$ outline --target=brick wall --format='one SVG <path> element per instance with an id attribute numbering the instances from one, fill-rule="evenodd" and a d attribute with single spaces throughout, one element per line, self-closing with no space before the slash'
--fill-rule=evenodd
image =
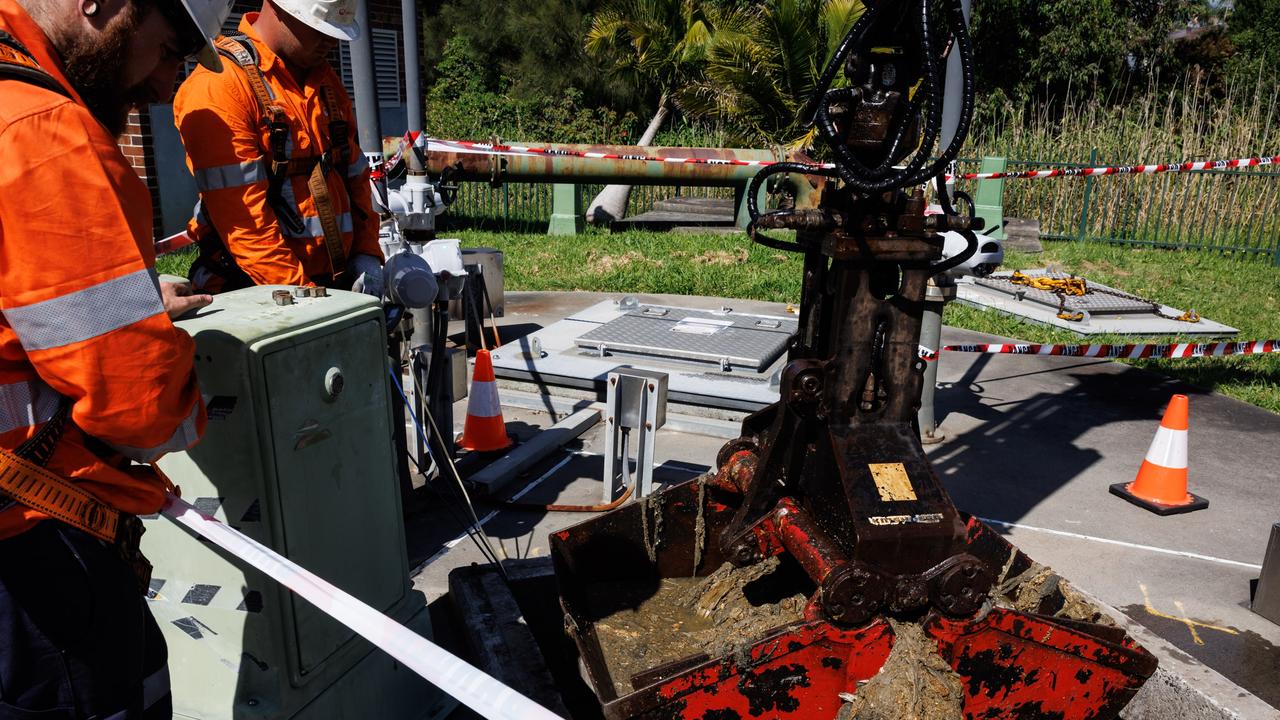
<path id="1" fill-rule="evenodd" d="M 146 184 L 150 192 L 153 208 L 153 221 L 156 228 L 155 234 L 159 237 L 160 217 L 160 197 L 156 177 L 154 151 L 151 140 L 150 117 L 148 113 L 135 110 L 130 113 L 124 133 L 117 139 L 121 150 L 139 176 Z"/>

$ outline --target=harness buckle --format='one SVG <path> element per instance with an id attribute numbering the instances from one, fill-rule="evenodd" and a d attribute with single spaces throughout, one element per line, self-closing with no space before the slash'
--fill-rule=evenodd
<path id="1" fill-rule="evenodd" d="M 288 160 L 287 146 L 290 130 L 289 122 L 282 120 L 272 120 L 269 124 L 269 143 L 273 161 L 273 165 L 285 164 Z"/>
<path id="2" fill-rule="evenodd" d="M 143 554 L 140 548 L 141 537 L 145 531 L 142 521 L 136 516 L 121 513 L 116 536 L 113 544 L 118 554 L 133 573 L 139 584 L 140 591 L 144 594 L 148 593 L 153 566 Z"/>

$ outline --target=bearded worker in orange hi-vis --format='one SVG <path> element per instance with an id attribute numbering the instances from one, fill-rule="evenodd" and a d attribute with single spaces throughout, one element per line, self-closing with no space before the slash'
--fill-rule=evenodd
<path id="1" fill-rule="evenodd" d="M 166 101 L 188 56 L 196 56 L 212 72 L 222 66 L 211 43 L 230 11 L 230 0 L 0 0 L 0 320 L 0 718 L 171 718 L 166 645 L 145 599 L 150 569 L 139 548 L 142 515 L 160 511 L 168 484 L 150 464 L 166 452 L 188 449 L 204 431 L 205 411 L 193 370 L 194 344 L 171 320 L 212 300 L 181 285 L 160 282 L 155 272 L 151 196 L 115 142 L 133 105 Z"/>
<path id="2" fill-rule="evenodd" d="M 361 30 L 355 19 L 356 0 L 266 0 L 260 12 L 244 15 L 236 33 L 218 39 L 217 46 L 229 71 L 219 74 L 198 68 L 177 91 L 173 112 L 201 198 L 188 231 L 199 242 L 200 254 L 191 271 L 192 282 L 203 291 L 218 292 L 253 285 L 317 285 L 381 295 L 383 255 L 378 240 L 380 218 L 372 209 L 368 164 L 357 143 L 354 111 L 350 98 L 327 59 L 339 41 L 357 39 Z"/>

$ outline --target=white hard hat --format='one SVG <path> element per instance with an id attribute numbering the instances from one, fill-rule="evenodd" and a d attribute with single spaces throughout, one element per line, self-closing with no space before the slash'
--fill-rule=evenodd
<path id="1" fill-rule="evenodd" d="M 197 52 L 197 59 L 201 65 L 215 72 L 220 72 L 222 68 L 221 60 L 213 44 L 214 39 L 221 33 L 223 24 L 230 14 L 232 7 L 232 0 L 181 0 L 182 5 L 198 30 L 205 40 L 205 45 Z"/>
<path id="2" fill-rule="evenodd" d="M 330 37 L 345 41 L 355 41 L 360 35 L 360 27 L 356 19 L 356 0 L 270 0 L 279 8 L 310 27 Z"/>

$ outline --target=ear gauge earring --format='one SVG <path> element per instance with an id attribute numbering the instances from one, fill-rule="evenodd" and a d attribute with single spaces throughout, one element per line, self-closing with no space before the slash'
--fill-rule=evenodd
<path id="1" fill-rule="evenodd" d="M 90 17 L 96 16 L 100 10 L 98 3 L 93 0 L 90 0 L 82 5 L 82 12 L 85 16 Z"/>

